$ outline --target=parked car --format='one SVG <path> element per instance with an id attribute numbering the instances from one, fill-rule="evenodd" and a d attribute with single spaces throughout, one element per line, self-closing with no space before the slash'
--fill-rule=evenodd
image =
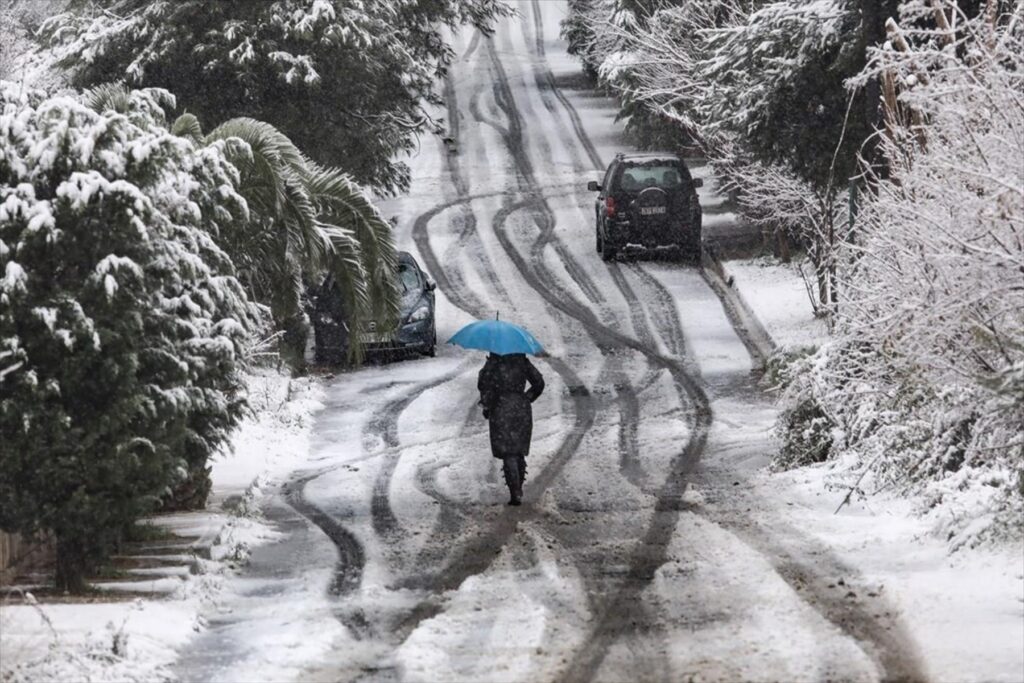
<path id="1" fill-rule="evenodd" d="M 682 159 L 674 155 L 658 154 L 627 154 L 619 153 L 610 164 L 601 183 L 594 181 L 588 183 L 588 190 L 599 192 L 595 203 L 596 233 L 596 248 L 604 260 L 612 260 L 618 255 L 639 255 L 675 252 L 692 261 L 700 260 L 701 248 L 702 214 L 696 189 L 703 185 L 702 179 L 694 179 Z"/>
<path id="2" fill-rule="evenodd" d="M 360 331 L 361 339 L 368 355 L 399 352 L 417 352 L 434 357 L 436 349 L 435 294 L 436 285 L 429 279 L 412 255 L 407 252 L 399 252 L 397 279 L 401 293 L 399 323 L 394 329 L 379 330 L 372 321 L 367 328 Z M 341 363 L 346 359 L 349 347 L 350 329 L 346 319 L 342 300 L 336 284 L 329 277 L 318 290 L 311 295 L 312 305 L 311 315 L 314 331 L 314 353 L 318 363 Z"/>

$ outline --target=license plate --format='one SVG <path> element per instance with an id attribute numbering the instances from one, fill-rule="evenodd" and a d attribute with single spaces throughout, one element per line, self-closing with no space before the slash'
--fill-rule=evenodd
<path id="1" fill-rule="evenodd" d="M 391 336 L 388 334 L 372 332 L 364 332 L 359 335 L 360 342 L 364 344 L 376 344 L 387 343 L 391 341 Z"/>
<path id="2" fill-rule="evenodd" d="M 666 207 L 641 207 L 640 210 L 641 215 L 657 215 L 666 213 Z"/>

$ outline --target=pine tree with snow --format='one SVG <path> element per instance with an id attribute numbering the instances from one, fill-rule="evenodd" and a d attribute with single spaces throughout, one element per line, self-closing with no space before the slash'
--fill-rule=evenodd
<path id="1" fill-rule="evenodd" d="M 102 0 L 89 10 L 78 10 L 52 18 L 42 30 L 65 55 L 64 65 L 73 71 L 76 85 L 87 87 L 124 79 L 132 86 L 161 86 L 177 94 L 179 102 L 209 127 L 245 115 L 272 124 L 321 164 L 339 167 L 359 182 L 389 193 L 408 187 L 409 167 L 396 158 L 415 149 L 417 135 L 437 127 L 423 103 L 439 101 L 433 89 L 438 76 L 442 76 L 454 55 L 445 38 L 445 29 L 470 24 L 487 31 L 494 18 L 510 11 L 500 0 L 395 0 L 387 2 L 361 2 L 354 0 L 185 0 L 153 3 L 146 0 Z"/>
<path id="2" fill-rule="evenodd" d="M 127 92 L 122 113 L 99 113 L 69 96 L 49 99 L 5 85 L 0 92 L 0 428 L 0 528 L 27 534 L 50 530 L 57 539 L 57 588 L 80 591 L 86 571 L 115 543 L 120 533 L 193 472 L 204 469 L 207 458 L 222 447 L 245 410 L 241 355 L 258 313 L 233 275 L 232 263 L 210 236 L 248 218 L 246 201 L 234 190 L 239 177 L 219 146 L 200 147 L 164 128 L 164 108 L 174 104 L 166 91 Z"/>

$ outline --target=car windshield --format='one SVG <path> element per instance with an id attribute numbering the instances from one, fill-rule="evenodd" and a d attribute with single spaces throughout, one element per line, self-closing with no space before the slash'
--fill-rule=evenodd
<path id="1" fill-rule="evenodd" d="M 408 292 L 423 289 L 416 269 L 409 265 L 401 264 L 399 268 L 399 278 L 402 284 L 403 292 Z"/>
<path id="2" fill-rule="evenodd" d="M 656 187 L 667 190 L 676 189 L 682 186 L 682 177 L 678 167 L 670 164 L 652 165 L 634 166 L 625 168 L 622 176 L 620 186 L 623 191 L 638 191 L 651 187 Z"/>

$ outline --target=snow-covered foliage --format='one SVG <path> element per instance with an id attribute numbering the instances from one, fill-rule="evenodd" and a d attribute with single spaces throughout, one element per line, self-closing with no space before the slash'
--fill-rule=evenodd
<path id="1" fill-rule="evenodd" d="M 244 397 L 239 358 L 257 312 L 233 274 L 233 265 L 211 236 L 248 217 L 246 203 L 234 189 L 239 175 L 217 146 L 198 147 L 164 128 L 163 107 L 174 105 L 169 93 L 153 90 L 128 93 L 123 112 L 97 112 L 79 100 L 66 97 L 49 98 L 4 83 L 0 96 L 0 352 L 4 374 L 0 418 L 4 447 L 0 461 L 0 527 L 22 531 L 53 530 L 58 541 L 58 584 L 75 587 L 91 551 L 103 552 L 126 525 L 148 509 L 221 446 L 243 413 Z"/>
<path id="2" fill-rule="evenodd" d="M 842 249 L 840 288 L 846 294 L 839 307 L 836 341 L 808 361 L 792 391 L 795 405 L 812 399 L 831 423 L 838 451 L 850 455 L 857 468 L 869 470 L 880 487 L 924 487 L 931 503 L 947 502 L 957 542 L 970 542 L 1010 526 L 1019 534 L 1024 504 L 1024 160 L 1024 16 L 1019 2 L 1014 15 L 969 18 L 953 13 L 957 32 L 936 30 L 931 8 L 908 2 L 905 24 L 931 28 L 906 33 L 910 50 L 876 50 L 865 80 L 889 71 L 903 85 L 898 102 L 911 116 L 889 128 L 882 141 L 891 176 L 875 180 L 875 190 L 862 205 L 853 237 Z M 962 510 L 967 500 L 977 508 Z"/>
<path id="3" fill-rule="evenodd" d="M 426 131 L 433 125 L 422 104 L 434 98 L 433 84 L 453 57 L 443 29 L 469 23 L 486 30 L 494 17 L 509 12 L 501 0 L 397 0 L 386 2 L 363 2 L 356 0 L 248 0 L 244 2 L 105 0 L 89 11 L 76 10 L 54 17 L 42 30 L 64 57 L 64 64 L 74 71 L 79 86 L 126 79 L 130 85 L 166 87 L 177 95 L 181 104 L 211 126 L 237 116 L 249 116 L 273 124 L 319 162 L 339 166 L 362 182 L 390 192 L 408 185 L 408 168 L 392 158 L 415 147 L 415 134 Z"/>
<path id="4" fill-rule="evenodd" d="M 566 35 L 578 43 L 575 49 L 623 99 L 625 108 L 637 102 L 684 127 L 717 158 L 733 147 L 763 163 L 777 163 L 818 188 L 825 188 L 833 175 L 845 180 L 855 162 L 856 135 L 845 141 L 849 149 L 835 158 L 850 94 L 843 87 L 844 76 L 856 74 L 865 61 L 856 3 L 851 0 L 785 0 L 777 2 L 726 0 L 655 3 L 645 11 L 628 9 L 624 0 L 595 0 L 581 4 L 564 26 Z"/>

